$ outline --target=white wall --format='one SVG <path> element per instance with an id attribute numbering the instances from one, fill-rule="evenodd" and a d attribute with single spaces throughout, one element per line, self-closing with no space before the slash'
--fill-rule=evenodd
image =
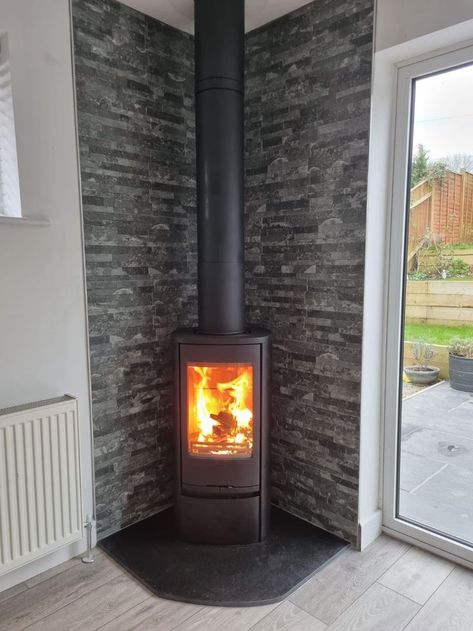
<path id="1" fill-rule="evenodd" d="M 80 200 L 78 179 L 69 8 L 68 0 L 0 0 L 0 29 L 8 32 L 23 215 L 47 218 L 49 225 L 37 225 L 19 220 L 0 220 L 0 408 L 69 393 L 79 398 L 83 484 L 85 496 L 84 514 L 93 512 L 87 340 Z M 14 576 L 10 574 L 0 580 L 0 590 L 84 549 L 82 544 L 28 567 Z"/>
<path id="2" fill-rule="evenodd" d="M 473 18 L 473 0 L 377 0 L 376 33 L 376 50 L 379 51 L 400 44 Z"/>

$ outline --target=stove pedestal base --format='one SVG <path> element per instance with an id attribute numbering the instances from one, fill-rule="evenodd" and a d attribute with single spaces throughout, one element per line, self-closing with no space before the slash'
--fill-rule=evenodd
<path id="1" fill-rule="evenodd" d="M 178 529 L 183 539 L 193 543 L 199 543 L 203 541 L 213 544 L 246 544 L 255 543 L 265 538 L 266 532 L 260 533 L 260 497 L 226 498 L 204 498 L 190 497 L 180 495 L 176 509 Z"/>

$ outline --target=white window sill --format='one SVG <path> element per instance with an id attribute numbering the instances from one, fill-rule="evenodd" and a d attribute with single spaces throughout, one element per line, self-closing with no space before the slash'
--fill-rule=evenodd
<path id="1" fill-rule="evenodd" d="M 16 217 L 4 216 L 0 215 L 0 225 L 5 224 L 15 225 L 34 226 L 44 227 L 50 225 L 49 219 L 41 217 Z"/>

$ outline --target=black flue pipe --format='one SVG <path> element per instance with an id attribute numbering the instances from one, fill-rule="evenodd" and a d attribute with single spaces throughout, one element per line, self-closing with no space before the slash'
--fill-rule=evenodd
<path id="1" fill-rule="evenodd" d="M 196 110 L 197 190 L 198 226 L 198 278 L 199 332 L 205 334 L 235 334 L 245 331 L 244 298 L 244 149 L 243 107 L 244 85 L 244 0 L 195 0 Z"/>

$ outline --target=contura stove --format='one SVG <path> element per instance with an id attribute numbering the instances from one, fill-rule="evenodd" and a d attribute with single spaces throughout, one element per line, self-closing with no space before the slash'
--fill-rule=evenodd
<path id="1" fill-rule="evenodd" d="M 198 282 L 199 328 L 177 330 L 174 335 L 176 404 L 177 474 L 176 510 L 179 534 L 186 540 L 199 543 L 236 544 L 259 542 L 264 538 L 268 528 L 269 504 L 269 421 L 270 333 L 265 329 L 246 324 L 244 313 L 244 191 L 243 178 L 244 146 L 243 121 L 244 61 L 244 0 L 195 0 L 196 106 L 198 236 Z"/>

